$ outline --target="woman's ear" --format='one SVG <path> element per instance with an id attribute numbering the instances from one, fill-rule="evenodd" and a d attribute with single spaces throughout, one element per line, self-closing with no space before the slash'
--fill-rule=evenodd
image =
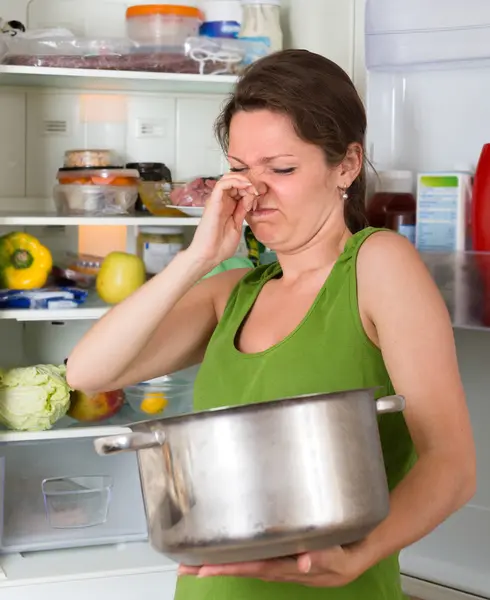
<path id="1" fill-rule="evenodd" d="M 364 152 L 361 144 L 357 143 L 351 143 L 348 147 L 346 154 L 340 165 L 339 174 L 340 183 L 338 187 L 345 188 L 349 188 L 356 179 L 361 171 L 364 158 Z"/>

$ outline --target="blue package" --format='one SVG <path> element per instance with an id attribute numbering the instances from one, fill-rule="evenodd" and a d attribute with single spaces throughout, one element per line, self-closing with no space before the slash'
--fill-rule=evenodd
<path id="1" fill-rule="evenodd" d="M 217 38 L 237 38 L 240 31 L 240 24 L 235 21 L 210 21 L 202 24 L 198 33 L 202 36 Z"/>
<path id="2" fill-rule="evenodd" d="M 45 288 L 30 290 L 0 290 L 0 309 L 44 309 L 75 308 L 84 303 L 88 295 L 88 291 L 77 288 L 71 287 L 63 287 L 59 288 Z"/>

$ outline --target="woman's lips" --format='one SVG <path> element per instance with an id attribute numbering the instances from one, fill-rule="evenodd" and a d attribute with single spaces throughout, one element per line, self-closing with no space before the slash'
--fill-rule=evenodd
<path id="1" fill-rule="evenodd" d="M 262 207 L 258 207 L 258 208 L 254 210 L 249 213 L 253 218 L 263 217 L 267 217 L 272 215 L 276 213 L 278 209 Z"/>

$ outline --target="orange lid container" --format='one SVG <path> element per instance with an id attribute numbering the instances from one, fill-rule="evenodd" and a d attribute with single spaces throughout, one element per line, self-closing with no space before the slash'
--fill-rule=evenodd
<path id="1" fill-rule="evenodd" d="M 126 14 L 126 18 L 129 19 L 137 17 L 144 17 L 158 15 L 169 15 L 192 18 L 203 20 L 203 13 L 197 8 L 192 6 L 163 4 L 154 4 L 150 5 L 137 5 L 128 7 Z"/>

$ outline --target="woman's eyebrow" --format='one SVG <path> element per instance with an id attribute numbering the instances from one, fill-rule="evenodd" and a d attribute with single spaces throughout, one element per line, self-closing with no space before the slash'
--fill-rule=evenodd
<path id="1" fill-rule="evenodd" d="M 279 154 L 273 156 L 260 158 L 259 163 L 261 164 L 265 164 L 270 162 L 278 158 L 288 157 L 292 157 L 295 155 L 289 154 Z M 246 163 L 242 160 L 238 158 L 228 154 L 228 158 L 236 161 L 242 163 L 240 164 L 246 165 Z"/>

